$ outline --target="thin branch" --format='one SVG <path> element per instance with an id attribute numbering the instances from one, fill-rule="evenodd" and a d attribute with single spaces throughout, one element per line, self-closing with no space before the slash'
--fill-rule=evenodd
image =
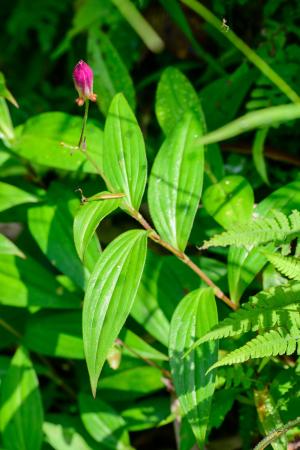
<path id="1" fill-rule="evenodd" d="M 135 350 L 130 347 L 123 341 L 119 338 L 117 338 L 116 341 L 116 343 L 122 346 L 128 350 L 130 352 L 143 361 L 148 365 L 156 368 L 161 371 L 164 376 L 168 378 L 171 378 L 171 373 L 167 370 L 162 367 L 153 361 L 143 356 Z"/>
<path id="2" fill-rule="evenodd" d="M 168 250 L 176 256 L 200 277 L 208 286 L 212 287 L 217 298 L 218 298 L 228 305 L 231 309 L 235 310 L 239 307 L 226 296 L 223 292 L 203 271 L 184 253 L 174 247 L 170 244 L 163 240 L 159 235 L 144 218 L 138 211 L 132 211 L 131 214 L 146 230 L 150 231 L 149 236 L 153 241 L 160 245 Z"/>

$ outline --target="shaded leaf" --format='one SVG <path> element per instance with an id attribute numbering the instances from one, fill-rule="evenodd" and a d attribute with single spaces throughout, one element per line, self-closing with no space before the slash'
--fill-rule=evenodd
<path id="1" fill-rule="evenodd" d="M 40 248 L 54 266 L 70 277 L 77 286 L 83 288 L 89 275 L 89 271 L 83 266 L 77 254 L 74 243 L 72 229 L 75 212 L 79 206 L 79 201 L 72 192 L 67 189 L 60 183 L 53 183 L 48 191 L 47 200 L 42 204 L 28 210 L 28 223 L 30 231 Z M 88 269 L 92 270 L 96 262 L 100 252 L 98 241 L 95 238 L 90 244 L 86 257 L 85 264 Z"/>
<path id="2" fill-rule="evenodd" d="M 28 256 L 26 260 L 10 255 L 0 255 L 0 303 L 6 305 L 21 307 L 36 306 L 47 308 L 80 308 L 80 298 L 64 289 L 62 285 L 57 282 L 53 274 Z"/>
<path id="3" fill-rule="evenodd" d="M 97 102 L 101 111 L 106 115 L 109 109 L 110 104 L 113 98 L 117 93 L 122 92 L 126 98 L 133 111 L 135 107 L 135 93 L 133 83 L 127 69 L 114 46 L 107 35 L 102 32 L 97 28 L 89 29 L 87 53 L 88 51 L 88 61 L 93 69 L 94 75 L 94 90 L 97 95 Z"/>

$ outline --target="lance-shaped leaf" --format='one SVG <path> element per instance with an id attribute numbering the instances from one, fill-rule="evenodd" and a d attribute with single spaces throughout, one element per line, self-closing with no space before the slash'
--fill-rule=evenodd
<path id="1" fill-rule="evenodd" d="M 204 126 L 204 118 L 199 99 L 197 93 L 187 78 L 177 69 L 173 67 L 168 67 L 163 73 L 158 85 L 156 96 L 155 110 L 158 121 L 165 134 L 168 135 L 181 120 L 186 112 L 192 111 L 199 120 L 203 122 L 203 128 Z"/>
<path id="2" fill-rule="evenodd" d="M 210 366 L 217 361 L 218 355 L 218 344 L 216 341 L 203 344 L 192 351 L 188 355 L 183 358 L 184 353 L 191 348 L 195 341 L 205 334 L 218 322 L 217 311 L 213 290 L 210 288 L 201 288 L 190 293 L 181 301 L 176 309 L 171 322 L 169 345 L 169 351 L 171 370 L 174 382 L 175 389 L 179 400 L 183 415 L 187 417 L 197 440 L 199 447 L 203 448 L 209 417 L 212 398 L 215 386 L 215 377 L 214 372 L 206 373 Z"/>
<path id="3" fill-rule="evenodd" d="M 34 203 L 38 201 L 37 197 L 15 186 L 2 182 L 0 182 L 0 211 L 3 211 L 9 208 L 25 203 Z"/>
<path id="4" fill-rule="evenodd" d="M 37 377 L 26 350 L 21 347 L 17 351 L 12 359 L 8 372 L 1 385 L 0 424 L 4 448 L 8 450 L 38 450 L 41 448 L 42 438 L 43 410 Z"/>
<path id="5" fill-rule="evenodd" d="M 0 233 L 0 253 L 1 255 L 6 254 L 20 256 L 18 257 L 25 258 L 26 256 L 24 254 L 11 240 L 7 238 L 4 234 Z"/>
<path id="6" fill-rule="evenodd" d="M 101 196 L 101 194 L 95 196 L 95 200 L 91 199 L 86 203 L 82 205 L 75 216 L 73 229 L 75 246 L 78 254 L 82 261 L 84 258 L 85 252 L 95 232 L 97 227 L 101 221 L 118 207 L 120 203 L 120 199 L 115 198 L 102 200 L 97 200 L 97 197 Z"/>
<path id="7" fill-rule="evenodd" d="M 199 120 L 191 113 L 187 113 L 182 121 L 167 138 L 159 151 L 153 165 L 150 177 L 148 194 L 151 216 L 158 231 L 164 239 L 178 249 L 183 251 L 187 244 L 202 192 L 204 160 L 204 147 L 198 144 L 199 138 L 203 131 Z"/>
<path id="8" fill-rule="evenodd" d="M 119 333 L 132 307 L 141 278 L 146 257 L 147 241 L 147 232 L 140 230 L 131 230 L 116 238 L 104 251 L 97 263 L 89 281 L 83 307 L 83 332 L 84 348 L 93 394 L 96 395 L 97 382 L 103 365 L 108 352 Z"/>
<path id="9" fill-rule="evenodd" d="M 147 175 L 147 164 L 144 140 L 140 129 L 135 117 L 126 100 L 122 94 L 117 94 L 114 98 L 110 106 L 105 126 L 104 137 L 105 158 L 103 158 L 103 169 L 108 185 L 110 191 L 115 192 L 121 192 L 127 195 L 120 204 L 126 208 L 138 210 L 141 202 L 145 187 Z"/>
<path id="10" fill-rule="evenodd" d="M 254 201 L 254 196 L 252 187 L 244 177 L 235 175 L 225 177 L 219 182 L 208 187 L 203 194 L 203 206 L 214 219 L 225 228 L 229 228 L 235 224 L 247 222 L 251 217 Z"/>

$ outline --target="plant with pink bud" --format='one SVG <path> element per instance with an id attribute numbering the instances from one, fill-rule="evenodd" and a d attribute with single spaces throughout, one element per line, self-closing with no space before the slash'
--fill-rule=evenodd
<path id="1" fill-rule="evenodd" d="M 97 98 L 96 94 L 93 93 L 93 72 L 90 66 L 81 59 L 76 65 L 73 71 L 73 78 L 75 86 L 79 96 L 76 100 L 77 106 L 81 106 L 88 100 L 95 102 Z"/>

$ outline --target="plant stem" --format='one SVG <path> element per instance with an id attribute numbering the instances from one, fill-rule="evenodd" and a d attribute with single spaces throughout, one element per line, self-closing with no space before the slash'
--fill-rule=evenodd
<path id="1" fill-rule="evenodd" d="M 218 298 L 228 305 L 231 309 L 235 310 L 239 307 L 226 296 L 223 292 L 203 271 L 183 252 L 177 249 L 170 244 L 163 240 L 159 235 L 144 218 L 139 212 L 134 210 L 135 211 L 131 211 L 131 215 L 147 230 L 150 232 L 149 237 L 155 242 L 168 250 L 172 253 L 184 263 L 200 277 L 208 286 L 212 287 L 217 298 Z"/>
<path id="2" fill-rule="evenodd" d="M 275 441 L 284 434 L 290 429 L 299 425 L 300 423 L 300 417 L 297 417 L 296 419 L 289 422 L 284 425 L 283 427 L 273 431 L 258 444 L 254 449 L 255 450 L 263 450 L 267 447 L 273 442 Z"/>
<path id="3" fill-rule="evenodd" d="M 157 33 L 152 27 L 144 18 L 139 11 L 131 1 L 127 0 L 112 0 L 112 3 L 118 8 L 120 12 L 127 21 L 140 37 L 145 44 L 152 52 L 157 53 L 161 52 L 164 48 L 164 43 L 160 37 Z"/>
<path id="4" fill-rule="evenodd" d="M 236 310 L 238 306 L 226 296 L 223 292 L 202 270 L 184 253 L 174 247 L 170 244 L 163 240 L 159 235 L 144 218 L 138 211 L 132 209 L 127 211 L 131 216 L 141 224 L 144 228 L 150 232 L 149 237 L 155 242 L 165 248 L 172 253 L 183 262 L 201 278 L 208 286 L 212 287 L 217 298 L 218 298 L 228 305 L 232 310 Z M 103 175 L 93 160 L 89 158 L 89 161 L 93 164 L 97 171 L 99 175 L 103 178 L 106 183 L 108 188 L 110 188 L 109 184 L 103 176 Z M 84 152 L 88 158 L 88 153 L 84 151 Z"/>
<path id="5" fill-rule="evenodd" d="M 161 371 L 164 376 L 168 378 L 171 378 L 171 373 L 167 370 L 160 366 L 158 364 L 151 360 L 143 356 L 139 353 L 130 347 L 123 341 L 119 338 L 117 338 L 116 341 L 117 344 L 119 344 L 125 348 L 130 352 L 143 361 L 148 365 L 156 368 Z"/>
<path id="6" fill-rule="evenodd" d="M 228 27 L 224 33 L 223 31 L 224 36 L 239 50 L 272 82 L 294 103 L 300 103 L 300 98 L 296 92 L 254 51 Z M 182 0 L 180 1 L 189 7 L 220 32 L 224 29 L 224 24 L 203 5 L 196 0 Z"/>
<path id="7" fill-rule="evenodd" d="M 83 149 L 85 146 L 85 139 L 84 135 L 87 121 L 88 115 L 89 105 L 89 101 L 90 100 L 86 99 L 85 104 L 85 108 L 81 133 L 79 141 L 78 146 L 79 149 Z"/>

